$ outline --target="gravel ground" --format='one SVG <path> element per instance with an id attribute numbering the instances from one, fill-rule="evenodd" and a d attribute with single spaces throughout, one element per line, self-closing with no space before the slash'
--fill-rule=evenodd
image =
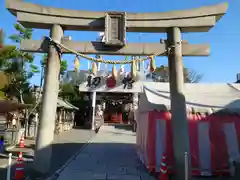
<path id="1" fill-rule="evenodd" d="M 56 171 L 63 165 L 67 162 L 69 158 L 70 158 L 85 145 L 85 144 L 95 133 L 89 130 L 77 129 L 70 130 L 72 131 L 62 133 L 57 136 L 55 136 L 53 144 L 53 154 L 51 162 L 51 167 L 49 171 L 46 176 L 48 176 L 52 174 Z M 25 172 L 26 176 L 30 175 L 31 176 L 39 176 L 31 169 L 33 164 L 32 163 L 34 148 L 34 141 L 28 141 L 27 143 L 26 141 L 27 147 L 23 149 L 24 157 L 28 158 L 29 162 L 25 162 Z M 0 178 L 1 180 L 5 180 L 6 178 L 7 166 L 8 161 L 7 158 L 1 157 L 0 158 Z M 15 148 L 10 151 L 15 155 L 19 152 L 19 148 Z M 12 167 L 12 177 L 14 176 L 15 162 L 17 161 L 13 160 Z"/>

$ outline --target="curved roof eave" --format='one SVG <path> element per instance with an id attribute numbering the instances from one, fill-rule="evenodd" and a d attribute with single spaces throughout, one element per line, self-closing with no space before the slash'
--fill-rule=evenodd
<path id="1" fill-rule="evenodd" d="M 59 98 L 58 99 L 57 103 L 58 107 L 62 107 L 68 109 L 73 109 L 73 107 L 72 107 L 66 103 L 63 99 Z"/>
<path id="2" fill-rule="evenodd" d="M 13 101 L 9 100 L 0 100 L 0 113 L 4 113 L 18 110 L 29 108 L 33 107 L 33 105 L 31 104 L 25 104 L 17 103 Z"/>
<path id="3" fill-rule="evenodd" d="M 63 101 L 70 106 L 71 107 L 73 108 L 71 109 L 78 110 L 80 109 L 78 108 L 67 101 Z"/>

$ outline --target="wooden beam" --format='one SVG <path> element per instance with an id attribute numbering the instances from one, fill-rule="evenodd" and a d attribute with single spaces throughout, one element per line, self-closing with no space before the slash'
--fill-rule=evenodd
<path id="1" fill-rule="evenodd" d="M 173 11 L 167 12 L 145 13 L 126 13 L 126 24 L 128 32 L 166 32 L 167 27 L 180 27 L 182 32 L 205 32 L 212 28 L 221 17 L 226 12 L 228 5 L 225 3 L 217 5 L 203 7 L 187 10 Z M 105 12 L 100 12 L 82 11 L 65 9 L 42 6 L 34 4 L 21 1 L 11 0 L 6 0 L 6 6 L 8 10 L 17 16 L 17 20 L 26 27 L 31 28 L 49 29 L 54 24 L 58 24 L 64 27 L 65 30 L 104 31 L 104 20 Z"/>
<path id="2" fill-rule="evenodd" d="M 62 39 L 62 44 L 67 47 L 75 51 L 85 54 L 91 54 L 114 55 L 124 55 L 122 56 L 129 55 L 139 56 L 151 55 L 159 53 L 161 53 L 160 57 L 161 56 L 165 56 L 167 55 L 166 50 L 166 44 L 154 43 L 131 43 L 125 44 L 127 45 L 122 48 L 116 48 L 114 49 L 105 47 L 101 42 L 80 42 Z M 47 53 L 48 47 L 48 41 L 46 40 L 23 40 L 21 43 L 20 50 L 27 52 L 46 53 Z M 200 45 L 196 44 L 182 44 L 182 50 L 183 56 L 208 56 L 209 54 L 210 49 L 208 44 L 204 44 Z M 70 53 L 66 50 L 63 50 L 63 53 Z"/>

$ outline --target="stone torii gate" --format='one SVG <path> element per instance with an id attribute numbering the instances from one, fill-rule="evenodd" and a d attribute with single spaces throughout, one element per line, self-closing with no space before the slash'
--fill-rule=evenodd
<path id="1" fill-rule="evenodd" d="M 194 32 L 208 32 L 225 13 L 227 9 L 227 4 L 222 4 L 195 9 L 160 13 L 128 13 L 116 12 L 112 13 L 70 10 L 43 6 L 16 0 L 6 0 L 6 7 L 17 19 L 26 28 L 50 29 L 50 36 L 54 41 L 62 44 L 69 48 L 81 53 L 90 54 L 133 55 L 137 55 L 141 56 L 157 54 L 158 53 L 162 56 L 168 56 L 168 64 L 170 72 L 170 83 L 171 103 L 174 146 L 175 169 L 177 173 L 176 179 L 184 180 L 184 153 L 189 151 L 189 141 L 186 114 L 186 109 L 184 93 L 183 69 L 182 56 L 209 56 L 209 45 L 193 45 L 181 42 L 181 33 Z M 58 77 L 60 66 L 60 56 L 56 46 L 45 40 L 25 40 L 21 42 L 21 50 L 28 52 L 48 53 L 48 59 L 45 77 L 45 82 L 43 100 L 43 105 L 41 109 L 40 123 L 37 140 L 34 164 L 35 170 L 41 173 L 47 172 L 50 166 L 52 151 L 51 144 L 53 140 L 53 134 L 59 84 Z M 96 42 L 79 42 L 63 39 L 64 30 L 93 31 L 105 31 L 106 39 L 106 43 Z M 167 33 L 167 40 L 160 43 L 125 43 L 125 32 L 140 32 Z M 64 49 L 62 53 L 70 53 Z"/>

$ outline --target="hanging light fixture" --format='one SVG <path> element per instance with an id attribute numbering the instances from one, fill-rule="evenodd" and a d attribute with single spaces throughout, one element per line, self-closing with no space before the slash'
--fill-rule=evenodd
<path id="1" fill-rule="evenodd" d="M 134 60 L 132 61 L 131 70 L 131 76 L 133 80 L 135 80 L 137 76 L 137 69 L 136 64 L 136 60 Z"/>
<path id="2" fill-rule="evenodd" d="M 149 58 L 150 62 L 150 70 L 151 72 L 155 72 L 156 68 L 154 56 L 150 56 Z"/>
<path id="3" fill-rule="evenodd" d="M 124 65 L 121 65 L 119 71 L 120 74 L 123 74 L 124 72 Z"/>
<path id="4" fill-rule="evenodd" d="M 93 62 L 92 65 L 92 74 L 95 75 L 97 74 L 97 66 L 96 62 Z"/>
<path id="5" fill-rule="evenodd" d="M 80 65 L 80 61 L 78 56 L 76 56 L 74 60 L 74 71 L 77 72 L 78 72 Z"/>
<path id="6" fill-rule="evenodd" d="M 106 106 L 106 102 L 104 100 L 102 103 L 102 109 L 105 110 Z"/>
<path id="7" fill-rule="evenodd" d="M 112 79 L 113 77 L 116 81 L 117 77 L 117 73 L 116 66 L 114 63 L 112 70 Z"/>

